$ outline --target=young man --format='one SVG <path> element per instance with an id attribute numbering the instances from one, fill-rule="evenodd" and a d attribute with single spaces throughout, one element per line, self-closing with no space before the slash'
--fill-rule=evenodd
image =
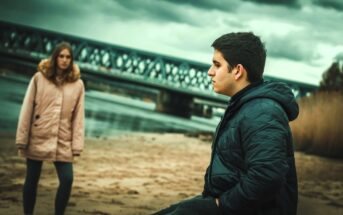
<path id="1" fill-rule="evenodd" d="M 214 91 L 231 97 L 228 106 L 222 119 L 217 128 L 212 145 L 211 161 L 206 171 L 204 189 L 202 195 L 178 203 L 156 213 L 157 214 L 184 214 L 190 215 L 194 214 L 257 215 L 295 215 L 297 210 L 297 181 L 291 131 L 289 125 L 289 121 L 294 120 L 298 114 L 298 106 L 291 90 L 285 84 L 268 82 L 262 80 L 266 56 L 266 51 L 260 39 L 252 33 L 230 33 L 217 38 L 212 45 L 214 48 L 213 63 L 208 73 L 212 80 Z"/>

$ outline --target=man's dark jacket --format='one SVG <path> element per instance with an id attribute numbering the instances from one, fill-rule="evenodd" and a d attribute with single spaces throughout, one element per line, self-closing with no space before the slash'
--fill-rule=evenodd
<path id="1" fill-rule="evenodd" d="M 205 174 L 205 183 L 203 195 L 219 198 L 219 206 L 223 214 L 232 215 L 275 215 L 295 215 L 297 208 L 297 181 L 291 131 L 288 123 L 298 116 L 299 109 L 292 92 L 285 84 L 273 82 L 258 82 L 250 85 L 233 96 L 223 117 L 217 128 L 213 141 L 211 162 Z"/>

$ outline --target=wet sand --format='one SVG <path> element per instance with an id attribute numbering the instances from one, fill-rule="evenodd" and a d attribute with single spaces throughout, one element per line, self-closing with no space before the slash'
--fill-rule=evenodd
<path id="1" fill-rule="evenodd" d="M 170 204 L 201 193 L 203 185 L 203 175 L 210 158 L 210 140 L 207 136 L 197 135 L 192 137 L 181 134 L 149 134 L 135 133 L 118 136 L 111 139 L 87 139 L 85 150 L 81 157 L 77 158 L 74 165 L 74 181 L 72 193 L 66 215 L 79 215 L 83 214 L 104 215 L 120 214 L 129 215 L 149 214 Z M 328 159 L 297 152 L 296 156 L 299 182 L 299 214 L 324 215 L 338 215 L 343 214 L 343 160 Z M 21 192 L 24 180 L 25 168 L 25 160 L 17 156 L 13 142 L 13 137 L 2 135 L 0 147 L 0 214 L 13 215 L 22 214 L 22 196 Z M 35 215 L 46 215 L 53 214 L 54 198 L 58 182 L 53 164 L 45 162 L 39 184 Z"/>

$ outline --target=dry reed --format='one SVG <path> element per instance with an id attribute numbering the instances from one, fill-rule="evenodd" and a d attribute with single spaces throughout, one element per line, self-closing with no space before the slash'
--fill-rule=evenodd
<path id="1" fill-rule="evenodd" d="M 343 123 L 343 94 L 339 92 L 318 92 L 308 97 L 305 97 L 298 101 L 300 109 L 299 117 L 293 122 L 291 124 L 295 146 L 298 150 L 316 154 L 330 157 L 343 158 L 343 127 L 341 123 Z"/>

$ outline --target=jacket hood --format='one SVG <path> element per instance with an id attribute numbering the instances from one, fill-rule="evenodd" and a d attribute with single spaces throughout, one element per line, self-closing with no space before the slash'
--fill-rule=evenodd
<path id="1" fill-rule="evenodd" d="M 299 113 L 299 108 L 292 91 L 286 84 L 279 82 L 270 82 L 266 81 L 261 84 L 257 86 L 252 90 L 248 93 L 242 97 L 240 103 L 244 103 L 256 98 L 268 98 L 273 100 L 279 103 L 285 111 L 288 117 L 289 121 L 296 119 Z"/>
<path id="2" fill-rule="evenodd" d="M 77 64 L 74 63 L 72 69 L 72 70 L 68 76 L 67 76 L 65 80 L 68 82 L 74 82 L 81 78 L 81 73 L 79 68 Z M 38 71 L 42 73 L 48 80 L 49 78 L 49 74 L 48 76 L 49 71 L 48 69 L 50 65 L 50 59 L 43 59 L 38 65 Z"/>

